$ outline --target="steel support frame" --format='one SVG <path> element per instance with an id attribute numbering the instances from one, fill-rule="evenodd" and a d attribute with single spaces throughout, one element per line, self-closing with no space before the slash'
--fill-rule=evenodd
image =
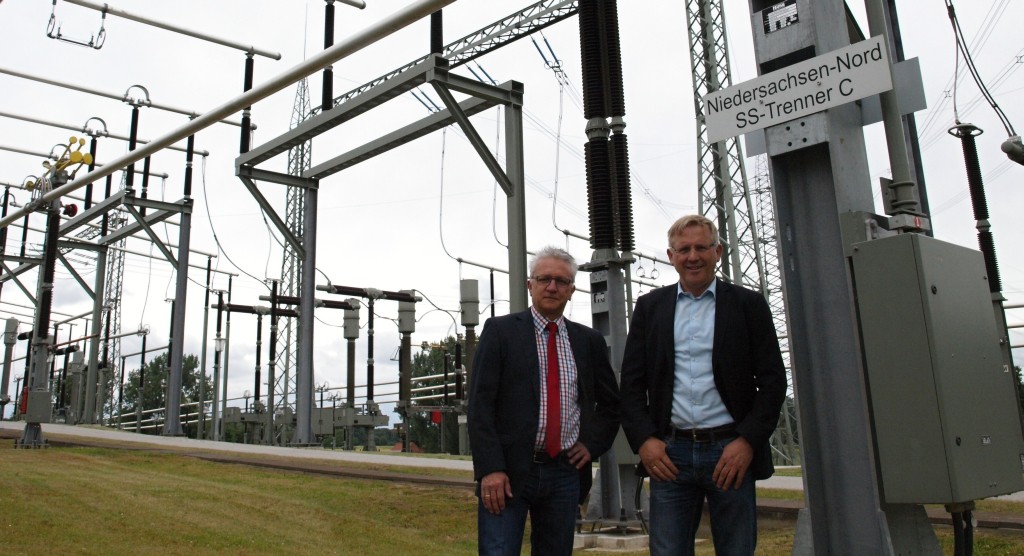
<path id="1" fill-rule="evenodd" d="M 93 300 L 93 305 L 90 323 L 89 340 L 89 353 L 85 380 L 78 390 L 81 398 L 72 402 L 73 408 L 73 423 L 81 422 L 89 424 L 95 423 L 96 398 L 97 382 L 99 374 L 99 351 L 101 342 L 102 320 L 103 311 L 106 305 L 106 283 L 107 257 L 108 247 L 78 240 L 74 241 L 60 240 L 57 247 L 72 249 L 81 249 L 95 251 L 97 256 L 93 289 L 88 288 L 84 283 L 82 286 Z"/>
<path id="2" fill-rule="evenodd" d="M 301 292 L 313 292 L 315 287 L 316 211 L 320 180 L 344 169 L 453 123 L 458 123 L 469 131 L 467 135 L 476 135 L 468 116 L 499 104 L 506 106 L 506 165 L 503 171 L 483 144 L 474 145 L 492 173 L 508 190 L 509 262 L 510 304 L 513 311 L 526 309 L 526 243 L 525 220 L 525 174 L 522 141 L 522 85 L 515 82 L 492 86 L 449 73 L 447 60 L 435 55 L 420 67 L 365 93 L 355 100 L 306 120 L 284 134 L 235 158 L 236 173 L 302 258 Z M 470 95 L 471 99 L 457 105 L 449 92 L 447 110 L 434 114 L 354 150 L 308 169 L 301 178 L 256 169 L 255 165 L 273 157 L 425 83 Z M 312 429 L 313 371 L 312 365 L 314 296 L 303 294 L 299 308 L 298 343 L 296 366 L 296 426 L 291 444 L 308 445 L 315 440 Z M 298 241 L 258 190 L 253 179 L 258 176 L 268 181 L 290 185 L 305 183 L 301 245 L 293 245 Z"/>
<path id="3" fill-rule="evenodd" d="M 119 207 L 126 193 L 125 191 L 120 191 L 101 202 L 94 204 L 91 208 L 64 222 L 60 227 L 60 233 L 62 237 L 67 236 L 73 231 L 86 225 L 97 218 Z M 38 262 L 26 262 L 13 269 L 9 269 L 4 265 L 5 274 L 0 278 L 0 282 L 4 282 L 10 279 L 15 281 L 17 276 L 35 267 L 40 263 L 42 259 L 37 259 Z M 10 256 L 4 256 L 3 260 L 15 260 Z M 30 294 L 29 299 L 35 299 Z"/>
<path id="4" fill-rule="evenodd" d="M 173 203 L 135 197 L 131 190 L 124 190 L 117 196 L 122 205 L 136 220 L 136 224 L 127 224 L 100 238 L 97 243 L 102 246 L 109 246 L 141 230 L 145 231 L 149 237 L 176 271 L 175 303 L 172 310 L 170 335 L 169 358 L 170 372 L 166 402 L 166 418 L 162 434 L 169 436 L 181 436 L 183 432 L 180 420 L 180 406 L 185 319 L 190 248 L 192 199 L 188 197 Z M 167 219 L 175 214 L 180 214 L 177 258 L 151 226 Z M 83 418 L 85 423 L 94 423 L 96 410 L 94 397 L 87 388 Z M 91 352 L 87 383 L 92 384 L 98 372 L 94 365 L 94 356 Z M 135 207 L 143 207 L 155 211 L 144 216 Z M 93 207 L 107 206 L 108 211 L 116 206 L 101 203 Z M 98 318 L 92 324 L 98 327 Z"/>
<path id="5" fill-rule="evenodd" d="M 939 549 L 921 506 L 883 504 L 877 479 L 859 335 L 854 311 L 853 286 L 848 263 L 844 256 L 843 214 L 854 212 L 872 213 L 874 205 L 859 104 L 850 103 L 766 129 L 766 135 L 786 298 L 794 384 L 799 410 L 806 506 L 799 515 L 793 554 L 877 554 L 932 553 Z M 749 0 L 759 72 L 774 58 L 811 45 L 818 55 L 849 45 L 849 35 L 835 31 L 848 28 L 845 4 L 842 0 L 797 0 L 801 27 L 771 40 L 788 41 L 783 49 L 775 42 L 770 53 L 758 18 L 765 3 Z M 793 132 L 808 139 L 796 148 L 789 146 Z"/>

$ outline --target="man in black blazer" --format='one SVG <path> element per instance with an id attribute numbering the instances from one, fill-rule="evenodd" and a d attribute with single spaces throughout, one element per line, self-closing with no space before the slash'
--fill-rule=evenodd
<path id="1" fill-rule="evenodd" d="M 468 420 L 478 498 L 478 541 L 480 554 L 520 554 L 527 513 L 531 518 L 531 554 L 554 555 L 571 554 L 578 506 L 591 487 L 591 462 L 610 448 L 618 429 L 618 389 L 603 335 L 561 316 L 574 288 L 577 264 L 566 251 L 548 246 L 531 261 L 528 284 L 533 306 L 525 311 L 487 320 L 474 356 Z"/>
<path id="2" fill-rule="evenodd" d="M 756 514 L 754 479 L 766 479 L 774 473 L 768 439 L 776 427 L 786 390 L 785 371 L 770 310 L 761 294 L 715 279 L 715 268 L 723 252 L 714 223 L 700 215 L 682 217 L 670 227 L 668 256 L 679 275 L 679 283 L 653 290 L 637 300 L 628 334 L 621 373 L 622 416 L 624 433 L 651 478 L 650 541 L 652 554 L 691 554 L 705 498 L 708 502 L 716 554 L 753 554 L 756 543 Z"/>

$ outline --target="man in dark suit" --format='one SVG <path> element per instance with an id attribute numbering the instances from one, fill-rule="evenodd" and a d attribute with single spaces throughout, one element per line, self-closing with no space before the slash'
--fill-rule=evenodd
<path id="1" fill-rule="evenodd" d="M 591 486 L 591 462 L 610 448 L 618 429 L 618 390 L 604 338 L 597 331 L 564 318 L 562 313 L 574 290 L 577 263 L 565 250 L 549 247 L 539 252 L 530 264 L 529 290 L 533 306 L 525 311 L 487 320 L 474 356 L 468 420 L 478 498 L 478 553 L 492 555 L 520 554 L 527 514 L 531 517 L 531 553 L 541 555 L 571 554 L 578 507 Z"/>
<path id="2" fill-rule="evenodd" d="M 628 334 L 621 373 L 623 431 L 651 479 L 650 538 L 651 554 L 691 554 L 705 499 L 708 503 L 716 554 L 723 555 L 753 554 L 756 543 L 756 513 L 754 480 L 769 478 L 774 471 L 769 450 L 769 438 L 776 426 L 786 391 L 785 371 L 770 310 L 761 294 L 715 279 L 715 268 L 723 252 L 714 223 L 700 215 L 682 217 L 670 226 L 668 256 L 679 275 L 679 283 L 651 291 L 637 300 Z"/>

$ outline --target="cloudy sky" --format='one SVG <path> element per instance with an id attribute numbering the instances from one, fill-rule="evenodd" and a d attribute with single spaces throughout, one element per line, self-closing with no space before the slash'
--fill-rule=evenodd
<path id="1" fill-rule="evenodd" d="M 482 311 L 490 301 L 488 271 L 455 259 L 507 268 L 504 196 L 457 127 L 421 139 L 320 182 L 317 283 L 396 290 L 415 289 L 444 311 L 419 303 L 414 344 L 438 340 L 456 331 L 459 279 L 479 279 Z M 52 8 L 50 1 L 7 0 L 0 3 L 0 68 L 115 95 L 138 97 L 143 86 L 152 102 L 202 113 L 242 93 L 244 53 L 111 15 L 104 21 L 105 43 L 97 50 L 46 37 Z M 697 211 L 697 158 L 684 1 L 619 2 L 637 247 L 640 252 L 664 257 L 664 231 L 675 217 Z M 515 80 L 524 83 L 528 229 L 526 242 L 532 251 L 549 244 L 567 247 L 579 260 L 590 260 L 589 245 L 570 234 L 588 235 L 582 104 L 577 22 L 574 17 L 543 32 L 566 78 L 563 86 L 528 38 L 487 55 L 471 68 L 500 82 Z M 234 173 L 239 127 L 219 123 L 197 134 L 196 147 L 211 154 L 196 161 L 192 248 L 215 256 L 214 268 L 235 274 L 233 302 L 252 305 L 269 291 L 264 281 L 281 277 L 281 242 Z M 943 0 L 903 0 L 899 5 L 907 56 L 920 58 L 929 108 L 918 115 L 928 192 L 937 237 L 960 245 L 977 245 L 959 142 L 945 133 L 954 122 L 955 46 Z M 155 2 L 121 0 L 110 5 L 131 13 L 281 54 L 281 61 L 256 56 L 255 81 L 258 85 L 322 49 L 324 2 L 249 0 Z M 959 118 L 985 129 L 978 143 L 1006 296 L 1011 304 L 1024 302 L 1024 271 L 1019 246 L 1024 168 L 1009 162 L 998 148 L 1007 135 L 972 83 L 964 76 L 955 81 Z M 1024 5 L 1006 0 L 961 0 L 955 4 L 981 74 L 1019 132 L 1024 125 L 1021 25 Z M 130 108 L 125 102 L 16 77 L 0 72 L 0 113 L 80 127 L 91 118 L 101 118 L 111 134 L 128 136 Z M 174 275 L 166 261 L 127 254 L 123 285 L 122 330 L 151 327 L 150 346 L 166 344 Z M 334 65 L 335 95 L 347 91 L 426 53 L 430 26 L 424 20 Z M 0 183 L 19 184 L 42 171 L 41 156 L 10 152 L 9 148 L 44 154 L 76 132 L 0 115 Z M 428 108 L 408 93 L 314 141 L 314 164 L 425 116 Z M 315 383 L 345 384 L 345 350 L 339 311 L 320 310 L 316 317 Z M 524 0 L 458 1 L 444 11 L 446 44 L 529 4 Z M 256 318 L 238 314 L 233 318 L 229 392 L 233 397 L 253 388 Z M 756 77 L 747 2 L 729 2 L 726 15 L 734 84 Z M 288 130 L 296 88 L 290 87 L 253 106 L 254 145 L 260 145 Z M 380 384 L 396 380 L 398 335 L 394 302 L 379 302 L 374 357 Z M 100 12 L 58 1 L 52 33 L 87 43 L 101 28 Z M 406 2 L 369 0 L 365 11 L 337 4 L 336 42 L 400 9 Z M 182 197 L 184 153 L 166 150 L 153 157 L 152 170 L 170 177 L 150 181 L 150 196 L 175 201 Z M 202 339 L 204 271 L 190 271 L 186 352 L 199 354 Z M 54 310 L 66 316 L 88 312 L 90 303 L 67 271 L 59 270 Z M 184 115 L 143 108 L 138 136 L 156 139 L 186 122 Z M 873 181 L 889 174 L 880 125 L 866 128 Z M 503 159 L 504 139 L 497 110 L 472 118 L 478 130 Z M 3 291 L 0 314 L 30 321 L 26 299 L 10 284 Z M 660 285 L 673 282 L 672 268 L 644 259 L 632 272 Z M 97 159 L 102 162 L 126 153 L 126 142 L 102 138 Z M 496 273 L 495 312 L 508 313 L 508 278 Z M 578 292 L 570 305 L 570 318 L 589 324 L 590 303 Z M 284 214 L 283 186 L 263 183 L 262 192 Z M 129 250 L 160 255 L 146 241 L 131 239 Z M 314 104 L 320 99 L 321 75 L 308 78 Z M 377 386 L 378 399 L 394 399 L 395 385 Z M 20 249 L 20 230 L 11 230 L 7 251 Z M 139 350 L 138 337 L 122 341 L 122 354 Z M 285 171 L 283 155 L 260 167 Z M 83 259 L 78 270 L 91 282 L 93 268 Z M 366 357 L 364 339 L 359 341 L 359 377 Z M 851 7 L 866 30 L 862 6 L 856 0 Z M 1010 322 L 1024 322 L 1024 309 L 1009 312 Z M 28 248 L 38 248 L 42 236 L 32 232 Z M 218 274 L 213 287 L 227 288 L 226 275 Z M 157 228 L 176 242 L 176 227 Z M 205 265 L 207 256 L 193 254 L 192 263 Z M 85 323 L 78 321 L 71 334 L 82 334 Z M 29 195 L 15 192 L 19 204 Z M 423 89 L 440 106 L 434 91 Z"/>

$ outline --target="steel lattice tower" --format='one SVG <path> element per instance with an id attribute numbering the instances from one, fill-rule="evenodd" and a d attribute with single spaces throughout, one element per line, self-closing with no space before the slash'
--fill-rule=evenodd
<path id="1" fill-rule="evenodd" d="M 706 94 L 732 85 L 722 0 L 687 0 L 687 19 L 697 131 L 698 157 L 698 202 L 702 214 L 717 223 L 721 240 L 725 248 L 720 271 L 725 279 L 760 291 L 767 299 L 771 308 L 786 363 L 788 382 L 792 384 L 788 352 L 787 328 L 777 248 L 774 211 L 767 167 L 759 156 L 759 168 L 754 192 L 749 189 L 742 148 L 736 137 L 712 143 L 708 139 L 702 99 Z M 787 401 L 781 422 L 772 439 L 774 449 L 788 460 L 797 460 L 791 403 Z"/>
<path id="2" fill-rule="evenodd" d="M 295 367 L 297 343 L 297 319 L 283 318 L 278 321 L 277 372 L 274 386 L 275 398 L 275 411 L 286 408 L 291 409 L 294 403 L 296 385 Z M 284 249 L 281 276 L 280 295 L 299 297 L 301 293 L 300 288 L 302 275 L 301 261 L 286 241 Z M 290 231 L 297 237 L 301 237 L 303 228 L 304 198 L 300 187 L 288 186 L 286 193 L 286 222 Z M 298 176 L 311 167 L 311 141 L 306 141 L 290 149 L 288 153 L 288 175 Z M 298 82 L 291 120 L 291 129 L 295 127 L 311 116 L 311 110 L 307 79 Z"/>
<path id="3" fill-rule="evenodd" d="M 745 170 L 741 146 L 736 137 L 713 143 L 708 141 L 702 98 L 708 93 L 731 85 L 724 17 L 721 0 L 687 0 L 687 17 L 696 118 L 697 122 L 699 205 L 703 214 L 717 223 L 722 241 L 726 249 L 722 261 L 722 274 L 731 281 L 765 293 L 766 287 L 763 260 L 753 218 L 754 213 Z"/>
<path id="4" fill-rule="evenodd" d="M 107 351 L 108 355 L 106 365 L 108 373 L 113 373 L 116 366 L 112 363 L 120 358 L 120 345 L 121 341 L 119 337 L 121 330 L 121 296 L 123 281 L 125 254 L 123 249 L 126 239 L 122 239 L 113 245 L 114 249 L 108 250 L 106 285 L 107 318 L 110 322 L 110 331 Z M 113 377 L 113 374 L 108 374 L 108 379 Z M 113 399 L 112 394 L 108 398 Z M 110 381 L 112 386 L 114 381 Z"/>

